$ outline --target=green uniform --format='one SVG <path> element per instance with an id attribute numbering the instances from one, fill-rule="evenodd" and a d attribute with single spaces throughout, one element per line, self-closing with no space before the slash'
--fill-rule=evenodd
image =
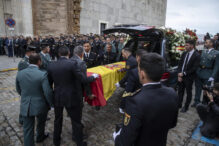
<path id="1" fill-rule="evenodd" d="M 29 58 L 26 56 L 19 62 L 18 67 L 18 71 L 20 71 L 27 68 L 29 65 Z M 22 126 L 23 122 L 21 114 L 19 116 L 19 122 Z"/>
<path id="2" fill-rule="evenodd" d="M 22 115 L 23 120 L 24 142 L 24 146 L 34 146 L 34 127 L 35 117 L 37 117 L 37 137 L 36 137 L 39 141 L 44 136 L 45 124 L 49 108 L 52 106 L 52 90 L 49 84 L 47 77 L 47 73 L 44 72 L 39 70 L 37 66 L 29 65 L 29 67 L 25 69 L 20 71 L 17 73 L 16 82 L 16 89 L 17 91 L 21 96 L 20 114 Z"/>
<path id="3" fill-rule="evenodd" d="M 29 58 L 26 56 L 19 62 L 18 67 L 18 71 L 20 71 L 27 68 L 29 65 Z"/>
<path id="4" fill-rule="evenodd" d="M 42 63 L 41 64 L 40 69 L 42 70 L 46 70 L 47 71 L 48 64 L 51 62 L 51 58 L 49 54 L 47 53 L 48 54 L 44 54 L 41 52 L 40 54 Z"/>
<path id="5" fill-rule="evenodd" d="M 195 94 L 195 102 L 196 104 L 200 102 L 200 98 L 202 90 L 203 85 L 208 85 L 212 82 L 207 81 L 210 79 L 208 78 L 214 78 L 212 79 L 217 80 L 218 77 L 217 77 L 219 70 L 219 51 L 213 49 L 209 53 L 208 51 L 210 50 L 204 50 L 202 53 L 201 57 L 200 66 L 197 70 L 197 78 L 195 82 L 196 89 Z"/>

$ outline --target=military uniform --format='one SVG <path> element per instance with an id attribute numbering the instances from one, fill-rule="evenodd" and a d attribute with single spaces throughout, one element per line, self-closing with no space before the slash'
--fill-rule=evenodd
<path id="1" fill-rule="evenodd" d="M 26 56 L 19 62 L 18 67 L 18 71 L 20 71 L 27 68 L 29 65 L 29 57 Z"/>
<path id="2" fill-rule="evenodd" d="M 105 52 L 103 56 L 103 64 L 105 65 L 106 64 L 110 64 L 116 62 L 116 53 L 110 52 Z"/>
<path id="3" fill-rule="evenodd" d="M 88 54 L 84 53 L 84 61 L 86 62 L 87 68 L 95 67 L 97 63 L 97 54 L 93 52 L 90 52 L 88 56 L 86 55 Z"/>
<path id="4" fill-rule="evenodd" d="M 137 62 L 135 57 L 131 55 L 130 55 L 127 60 L 126 63 L 126 74 L 124 78 L 119 82 L 120 86 L 125 87 L 125 85 L 127 81 L 130 70 L 136 68 L 137 66 Z"/>
<path id="5" fill-rule="evenodd" d="M 122 100 L 120 104 L 120 108 L 125 109 L 125 104 L 127 95 L 129 95 L 133 93 L 142 87 L 142 86 L 140 82 L 138 73 L 138 69 L 137 67 L 135 68 L 131 70 L 130 69 L 129 75 L 127 81 L 127 83 L 125 89 L 125 93 L 124 91 Z"/>
<path id="6" fill-rule="evenodd" d="M 51 58 L 49 54 L 47 53 L 48 54 L 44 54 L 42 51 L 40 54 L 42 63 L 41 64 L 40 69 L 43 70 L 47 71 L 48 64 L 51 62 Z"/>
<path id="7" fill-rule="evenodd" d="M 24 146 L 34 146 L 34 129 L 35 117 L 37 117 L 37 141 L 42 141 L 45 137 L 44 131 L 45 129 L 45 123 L 47 118 L 47 114 L 49 109 L 52 104 L 52 90 L 49 84 L 46 73 L 39 70 L 37 66 L 33 65 L 30 65 L 29 67 L 23 70 L 18 72 L 16 79 L 16 88 L 17 92 L 21 95 L 21 102 L 20 113 L 22 116 L 23 120 L 24 142 Z"/>
<path id="8" fill-rule="evenodd" d="M 115 139 L 115 146 L 147 146 L 145 145 L 152 146 L 165 146 L 167 138 L 168 130 L 176 126 L 178 114 L 178 109 L 177 105 L 178 99 L 177 95 L 173 89 L 163 86 L 159 83 L 150 83 L 143 86 L 142 89 L 133 94 L 129 97 L 127 97 L 126 106 L 126 112 L 124 116 L 124 121 L 121 128 L 117 134 L 118 136 L 114 137 Z"/>
<path id="9" fill-rule="evenodd" d="M 200 102 L 200 98 L 202 90 L 203 85 L 210 85 L 210 82 L 208 82 L 209 78 L 214 78 L 212 79 L 217 80 L 218 77 L 217 77 L 219 70 L 219 52 L 213 49 L 209 52 L 207 51 L 209 50 L 204 50 L 202 53 L 201 57 L 200 66 L 197 70 L 197 77 L 195 83 L 196 88 L 195 92 L 195 104 L 198 104 Z"/>

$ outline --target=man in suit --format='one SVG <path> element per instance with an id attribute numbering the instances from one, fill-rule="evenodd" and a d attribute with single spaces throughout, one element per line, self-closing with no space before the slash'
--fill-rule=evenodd
<path id="1" fill-rule="evenodd" d="M 200 103 L 200 98 L 202 90 L 202 87 L 205 85 L 211 85 L 212 82 L 216 81 L 219 77 L 218 78 L 219 68 L 219 51 L 218 51 L 213 48 L 214 42 L 215 41 L 211 39 L 207 39 L 205 43 L 207 50 L 203 50 L 199 67 L 197 70 L 197 77 L 195 81 L 195 100 L 193 105 L 192 106 L 192 107 L 196 107 L 197 104 Z M 206 95 L 204 92 L 204 96 Z M 205 99 L 204 97 L 203 99 Z"/>
<path id="2" fill-rule="evenodd" d="M 82 46 L 78 46 L 74 48 L 74 56 L 70 59 L 76 61 L 78 65 L 79 66 L 81 71 L 84 75 L 86 77 L 85 82 L 82 83 L 82 86 L 85 92 L 88 97 L 93 98 L 94 96 L 91 91 L 90 87 L 90 83 L 94 81 L 98 76 L 97 74 L 93 74 L 92 76 L 88 77 L 87 76 L 87 68 L 86 63 L 82 60 L 84 55 L 84 49 Z"/>
<path id="3" fill-rule="evenodd" d="M 39 70 L 39 67 L 41 63 L 41 59 L 39 55 L 37 54 L 32 54 L 29 59 L 29 63 L 30 63 L 29 67 L 17 73 L 16 82 L 16 88 L 17 92 L 21 95 L 21 104 L 20 113 L 22 116 L 23 122 L 24 142 L 24 146 L 34 146 L 34 136 L 35 116 L 37 119 L 37 131 L 36 142 L 38 143 L 44 141 L 48 136 L 48 134 L 45 134 L 45 124 L 49 108 L 53 106 L 52 97 L 53 99 L 52 90 L 49 84 L 46 73 Z"/>
<path id="4" fill-rule="evenodd" d="M 181 108 L 182 106 L 185 88 L 186 90 L 187 96 L 185 104 L 182 109 L 181 110 L 181 112 L 186 112 L 188 109 L 191 102 L 192 96 L 192 88 L 194 80 L 196 77 L 196 71 L 199 66 L 200 61 L 200 57 L 199 53 L 195 50 L 195 43 L 197 43 L 193 40 L 187 40 L 185 46 L 186 51 L 183 53 L 180 61 L 178 67 L 178 78 L 179 86 L 178 90 L 179 102 L 179 108 Z"/>
<path id="5" fill-rule="evenodd" d="M 153 146 L 165 146 L 169 129 L 170 129 L 176 126 L 178 113 L 178 109 L 177 105 L 178 99 L 177 95 L 173 89 L 165 86 L 161 86 L 160 80 L 165 70 L 165 63 L 162 57 L 155 53 L 147 53 L 142 56 L 139 65 L 138 69 L 139 73 L 139 78 L 143 86 L 142 89 L 132 94 L 132 96 L 128 97 L 126 101 L 126 111 L 124 116 L 124 120 L 121 128 L 118 132 L 114 132 L 113 136 L 115 140 L 115 146 L 146 146 L 144 145 Z"/>
<path id="6" fill-rule="evenodd" d="M 87 68 L 95 67 L 97 64 L 97 54 L 91 51 L 91 46 L 89 42 L 85 42 L 83 45 L 85 51 L 84 54 L 84 60 L 86 63 L 87 64 Z"/>
<path id="7" fill-rule="evenodd" d="M 85 80 L 84 74 L 81 71 L 76 61 L 68 59 L 70 54 L 70 53 L 69 49 L 65 46 L 63 46 L 59 48 L 59 53 L 60 57 L 58 61 L 55 61 L 49 64 L 48 69 L 48 75 L 51 86 L 54 82 L 54 104 L 55 114 L 54 129 L 54 133 L 53 142 L 55 146 L 60 146 L 63 117 L 63 110 L 64 108 L 68 111 L 67 112 L 71 119 L 72 125 L 73 136 L 78 146 L 86 146 L 86 142 L 83 142 L 83 126 L 81 122 L 81 115 L 83 103 L 82 94 L 81 82 Z"/>
<path id="8" fill-rule="evenodd" d="M 125 60 L 126 58 L 126 74 L 124 78 L 118 83 L 116 83 L 117 88 L 118 87 L 122 86 L 120 87 L 125 87 L 127 82 L 128 77 L 130 70 L 135 68 L 137 67 L 137 63 L 136 59 L 132 54 L 131 50 L 128 48 L 124 48 L 122 51 L 122 55 Z"/>
<path id="9" fill-rule="evenodd" d="M 41 66 L 40 67 L 41 70 L 47 71 L 48 66 L 51 61 L 51 58 L 49 54 L 50 50 L 49 44 L 46 42 L 44 42 L 41 44 L 42 50 L 40 53 L 41 58 L 42 62 Z"/>

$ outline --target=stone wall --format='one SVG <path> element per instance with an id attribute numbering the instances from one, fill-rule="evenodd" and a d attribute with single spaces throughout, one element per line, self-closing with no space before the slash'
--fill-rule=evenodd
<path id="1" fill-rule="evenodd" d="M 67 0 L 32 0 L 33 18 L 34 33 L 35 35 L 54 34 L 67 33 L 68 27 L 67 7 Z"/>
<path id="2" fill-rule="evenodd" d="M 110 27 L 116 24 L 146 24 L 152 26 L 165 26 L 167 0 L 82 0 L 81 5 L 82 11 L 81 9 L 80 26 L 80 32 L 83 33 L 100 33 L 100 22 L 102 22 L 107 23 L 107 27 Z"/>
<path id="3" fill-rule="evenodd" d="M 31 0 L 0 0 L 0 36 L 7 35 L 7 36 L 14 35 L 20 35 L 31 36 L 33 33 L 32 15 L 32 11 Z M 15 19 L 16 23 L 15 28 L 13 32 L 9 31 L 9 29 L 6 25 L 5 27 L 5 19 L 9 18 L 10 17 L 14 19 Z"/>

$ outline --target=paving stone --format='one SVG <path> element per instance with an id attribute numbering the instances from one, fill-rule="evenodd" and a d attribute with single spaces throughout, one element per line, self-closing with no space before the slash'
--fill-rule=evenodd
<path id="1" fill-rule="evenodd" d="M 17 71 L 8 72 L 0 73 L 0 137 L 0 145 L 7 146 L 21 146 L 23 143 L 23 131 L 22 127 L 18 122 L 19 113 L 20 109 L 20 100 L 19 96 L 16 92 L 15 87 L 15 79 Z M 115 129 L 115 124 L 122 122 L 122 115 L 118 112 L 120 97 L 124 89 L 119 88 L 115 92 L 113 96 L 107 101 L 107 106 L 103 107 L 98 111 L 95 110 L 95 108 L 90 106 L 86 103 L 84 104 L 82 121 L 85 127 L 84 131 L 88 136 L 88 146 L 113 146 L 114 144 L 112 135 Z M 179 113 L 179 116 L 177 126 L 168 133 L 167 146 L 212 146 L 212 145 L 191 139 L 192 133 L 198 124 L 199 122 L 199 118 L 195 109 L 191 107 L 187 113 Z M 70 118 L 66 116 L 68 115 L 64 109 L 63 127 L 62 132 L 62 140 L 61 142 L 63 146 L 75 146 L 76 144 L 72 141 L 71 136 L 72 131 Z M 44 142 L 40 144 L 37 144 L 37 146 L 52 146 L 53 144 L 54 114 L 54 110 L 50 110 L 48 115 L 51 119 L 47 122 L 46 127 L 46 131 L 50 132 L 50 137 Z"/>

